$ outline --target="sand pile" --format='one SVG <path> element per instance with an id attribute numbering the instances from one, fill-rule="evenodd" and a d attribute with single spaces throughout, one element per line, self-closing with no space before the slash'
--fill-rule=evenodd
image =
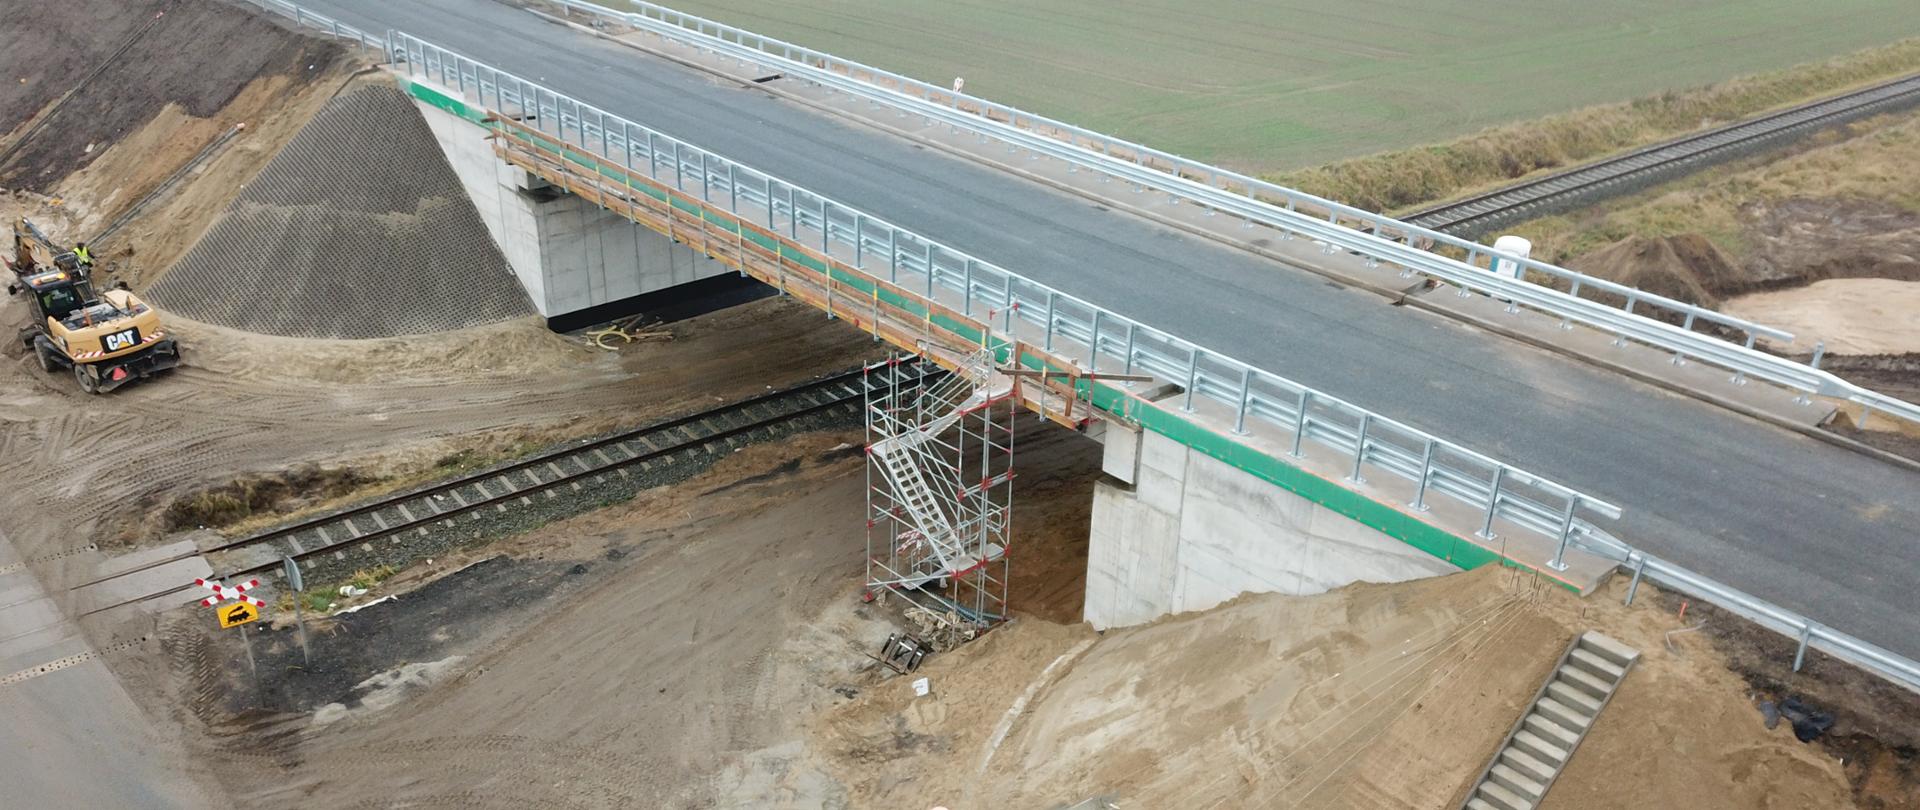
<path id="1" fill-rule="evenodd" d="M 1127 807 L 1439 807 L 1457 804 L 1577 630 L 1598 627 L 1643 649 L 1644 657 L 1542 807 L 1677 807 L 1847 806 L 1849 789 L 1838 764 L 1817 749 L 1763 728 L 1741 681 L 1705 649 L 1662 647 L 1673 617 L 1651 608 L 1625 609 L 1605 596 L 1583 602 L 1491 565 L 1470 573 L 1392 585 L 1358 585 L 1314 597 L 1247 596 L 1213 610 L 1104 634 L 1036 621 L 1017 624 L 923 666 L 935 695 L 916 700 L 904 679 L 887 680 L 825 716 L 816 747 L 862 806 L 1059 807 L 1101 796 Z M 1630 789 L 1617 789 L 1620 773 L 1649 775 Z"/>
<path id="2" fill-rule="evenodd" d="M 356 87 L 328 103 L 248 185 L 191 250 L 151 290 L 160 304 L 193 319 L 253 332 L 309 338 L 371 338 L 444 331 L 532 314 L 532 307 L 424 123 L 403 94 L 389 85 L 369 84 Z"/>

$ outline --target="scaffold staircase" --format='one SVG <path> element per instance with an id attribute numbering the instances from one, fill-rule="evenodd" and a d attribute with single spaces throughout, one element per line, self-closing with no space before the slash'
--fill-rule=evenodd
<path id="1" fill-rule="evenodd" d="M 873 428 L 885 437 L 871 444 L 868 452 L 880 463 L 899 507 L 941 564 L 939 572 L 927 572 L 929 576 L 957 573 L 980 557 L 956 531 L 952 506 L 965 486 L 958 478 L 958 468 L 930 451 L 936 439 L 968 413 L 996 395 L 992 382 L 997 378 L 1006 381 L 1004 375 L 996 375 L 991 354 L 982 350 L 966 358 L 959 370 L 921 395 L 910 406 L 879 411 Z"/>
<path id="2" fill-rule="evenodd" d="M 868 457 L 876 478 L 870 522 L 869 590 L 889 589 L 929 603 L 929 610 L 975 624 L 992 622 L 1004 612 L 1004 574 L 988 568 L 1004 568 L 1008 519 L 1007 482 L 1011 480 L 1011 427 L 998 421 L 993 409 L 1005 410 L 1012 399 L 1013 377 L 997 370 L 992 353 L 983 350 L 941 363 L 955 371 L 931 385 L 909 388 L 882 381 L 870 385 Z M 892 366 L 878 376 L 893 377 Z"/>

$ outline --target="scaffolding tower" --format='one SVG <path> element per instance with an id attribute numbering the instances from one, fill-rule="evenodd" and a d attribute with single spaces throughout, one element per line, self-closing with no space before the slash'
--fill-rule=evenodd
<path id="1" fill-rule="evenodd" d="M 960 359 L 956 373 L 924 377 L 911 358 L 896 358 L 868 367 L 866 376 L 868 482 L 867 599 L 891 591 L 924 608 L 941 621 L 978 629 L 1006 618 L 1015 403 L 1014 379 L 996 370 L 991 352 L 981 351 Z"/>

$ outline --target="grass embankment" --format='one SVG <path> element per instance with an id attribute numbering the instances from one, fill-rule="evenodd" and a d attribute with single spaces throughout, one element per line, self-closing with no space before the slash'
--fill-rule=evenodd
<path id="1" fill-rule="evenodd" d="M 1532 240 L 1534 257 L 1561 263 L 1631 237 L 1658 238 L 1700 233 L 1736 262 L 1751 258 L 1754 246 L 1740 212 L 1744 206 L 1798 198 L 1879 202 L 1920 214 L 1920 183 L 1916 183 L 1911 167 L 1920 166 L 1920 112 L 1866 119 L 1824 136 L 1797 153 L 1780 159 L 1754 158 L 1721 166 L 1632 196 L 1609 201 L 1578 212 L 1528 221 L 1502 229 Z"/>
<path id="2" fill-rule="evenodd" d="M 1681 134 L 1920 71 L 1920 39 L 1910 39 L 1826 61 L 1739 78 L 1699 88 L 1669 92 L 1624 103 L 1590 107 L 1559 115 L 1492 128 L 1447 143 L 1381 153 L 1320 167 L 1271 175 L 1271 180 L 1327 198 L 1375 211 L 1396 211 L 1491 189 L 1536 172 L 1553 170 L 1664 140 Z"/>

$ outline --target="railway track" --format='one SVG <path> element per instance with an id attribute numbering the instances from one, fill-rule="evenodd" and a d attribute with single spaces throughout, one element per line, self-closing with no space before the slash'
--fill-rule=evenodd
<path id="1" fill-rule="evenodd" d="M 700 412 L 559 448 L 222 543 L 75 585 L 71 589 L 82 588 L 195 556 L 205 556 L 214 566 L 216 580 L 259 576 L 279 571 L 284 556 L 303 561 L 388 539 L 400 542 L 409 532 L 425 536 L 436 527 L 453 527 L 458 519 L 490 509 L 502 512 L 533 505 L 536 498 L 557 499 L 557 490 L 604 482 L 610 476 L 626 478 L 655 469 L 718 455 L 777 435 L 785 424 L 808 416 L 839 410 L 856 410 L 864 401 L 864 369 L 856 369 Z M 89 615 L 195 588 L 189 584 L 89 610 Z M 918 364 L 922 381 L 942 372 L 930 364 Z"/>
<path id="2" fill-rule="evenodd" d="M 1614 157 L 1471 197 L 1418 211 L 1401 219 L 1420 226 L 1458 236 L 1476 238 L 1504 223 L 1558 212 L 1576 202 L 1600 196 L 1628 193 L 1681 170 L 1713 160 L 1732 157 L 1780 138 L 1920 102 L 1920 74 L 1660 143 Z"/>

